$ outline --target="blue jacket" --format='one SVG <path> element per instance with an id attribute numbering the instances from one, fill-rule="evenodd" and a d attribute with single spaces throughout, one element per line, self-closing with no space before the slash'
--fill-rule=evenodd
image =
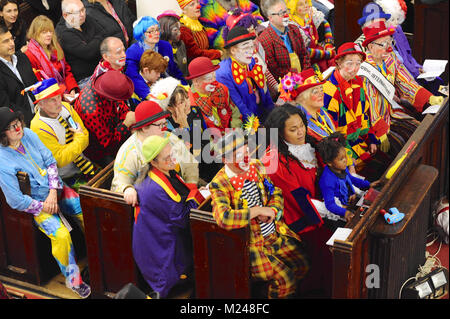
<path id="1" fill-rule="evenodd" d="M 263 122 L 265 118 L 270 112 L 274 108 L 274 104 L 268 89 L 264 93 L 264 89 L 258 88 L 259 94 L 261 99 L 260 104 L 256 104 L 256 98 L 255 94 L 249 94 L 249 88 L 246 80 L 238 85 L 233 78 L 231 68 L 231 57 L 219 63 L 220 67 L 216 72 L 216 77 L 217 81 L 227 86 L 231 99 L 239 109 L 243 118 L 244 123 L 248 117 L 253 114 L 257 115 L 261 122 Z M 256 64 L 253 58 L 250 65 L 250 69 Z"/>
<path id="2" fill-rule="evenodd" d="M 355 193 L 353 185 L 361 189 L 366 189 L 370 187 L 370 182 L 353 176 L 349 172 L 347 167 L 345 171 L 346 175 L 345 178 L 339 178 L 335 173 L 330 170 L 328 166 L 325 166 L 324 170 L 320 178 L 319 183 L 320 188 L 323 196 L 325 205 L 328 210 L 333 213 L 340 216 L 345 216 L 346 209 L 337 205 L 335 202 L 335 198 L 336 196 L 343 205 L 347 205 L 350 196 Z M 347 186 L 347 184 L 350 188 L 350 193 Z"/>
<path id="3" fill-rule="evenodd" d="M 147 84 L 140 74 L 139 69 L 140 60 L 144 52 L 144 48 L 142 44 L 137 41 L 126 50 L 126 69 L 125 74 L 133 81 L 135 89 L 135 93 L 141 100 L 145 100 L 150 91 L 150 90 Z M 168 41 L 160 40 L 155 47 L 155 51 L 159 53 L 164 57 L 168 56 L 169 60 L 167 72 L 171 76 L 181 81 L 183 85 L 187 84 L 183 76 L 174 59 L 172 47 Z"/>
<path id="4" fill-rule="evenodd" d="M 10 207 L 16 210 L 23 211 L 31 205 L 32 199 L 39 201 L 45 201 L 49 193 L 49 186 L 48 175 L 41 176 L 29 157 L 19 153 L 10 147 L 0 146 L 0 186 Z M 33 160 L 41 169 L 46 169 L 52 164 L 57 163 L 52 154 L 44 145 L 36 134 L 28 128 L 24 128 L 24 135 L 21 141 L 24 146 L 31 156 Z M 31 197 L 22 193 L 16 175 L 18 171 L 23 171 L 29 174 L 31 189 Z"/>

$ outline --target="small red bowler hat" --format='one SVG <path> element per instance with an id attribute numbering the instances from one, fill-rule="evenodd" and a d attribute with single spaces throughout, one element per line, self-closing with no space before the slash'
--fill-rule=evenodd
<path id="1" fill-rule="evenodd" d="M 370 43 L 374 41 L 379 38 L 387 36 L 391 36 L 395 31 L 394 29 L 387 29 L 385 24 L 384 21 L 379 21 L 369 25 L 362 29 L 365 37 L 366 38 L 362 44 L 365 48 Z"/>
<path id="2" fill-rule="evenodd" d="M 153 123 L 161 119 L 166 118 L 170 116 L 170 112 L 163 110 L 156 102 L 152 101 L 143 101 L 136 107 L 135 111 L 135 115 L 136 123 L 132 127 L 132 129 L 138 129 L 144 127 Z"/>
<path id="3" fill-rule="evenodd" d="M 198 57 L 194 59 L 193 59 L 189 65 L 188 68 L 190 76 L 185 77 L 187 80 L 196 78 L 201 76 L 212 72 L 220 68 L 220 66 L 218 65 L 214 66 L 212 62 L 209 58 L 205 57 Z"/>
<path id="4" fill-rule="evenodd" d="M 102 74 L 95 79 L 93 86 L 94 90 L 100 95 L 108 99 L 116 101 L 121 101 L 129 99 L 132 95 L 134 91 L 134 85 L 131 79 L 119 71 L 115 70 L 111 70 Z"/>
<path id="5" fill-rule="evenodd" d="M 346 55 L 353 54 L 360 54 L 363 62 L 366 58 L 366 54 L 362 51 L 358 45 L 353 42 L 348 42 L 343 44 L 339 47 L 337 51 L 337 55 L 334 57 L 334 61 Z"/>

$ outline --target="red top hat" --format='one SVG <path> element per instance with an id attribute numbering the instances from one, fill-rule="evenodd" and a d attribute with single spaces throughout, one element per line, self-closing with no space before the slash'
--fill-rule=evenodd
<path id="1" fill-rule="evenodd" d="M 394 29 L 387 29 L 384 21 L 379 21 L 369 25 L 362 29 L 365 37 L 366 38 L 362 44 L 365 48 L 370 43 L 379 38 L 392 35 L 395 31 Z"/>
<path id="2" fill-rule="evenodd" d="M 143 101 L 136 107 L 135 111 L 135 115 L 136 123 L 132 127 L 132 129 L 138 129 L 144 127 L 153 123 L 161 119 L 166 118 L 170 116 L 170 112 L 163 110 L 156 102 L 152 101 Z"/>
<path id="3" fill-rule="evenodd" d="M 194 59 L 193 59 L 189 65 L 188 68 L 190 76 L 185 77 L 187 80 L 196 78 L 201 76 L 212 72 L 220 68 L 220 66 L 218 65 L 214 66 L 212 62 L 209 58 L 205 57 L 198 57 Z"/>
<path id="4" fill-rule="evenodd" d="M 337 55 L 334 57 L 334 61 L 335 61 L 341 57 L 351 54 L 360 54 L 363 62 L 366 58 L 366 54 L 362 51 L 358 45 L 353 42 L 348 42 L 343 44 L 339 47 L 337 51 Z"/>
<path id="5" fill-rule="evenodd" d="M 119 71 L 115 70 L 111 70 L 102 74 L 94 80 L 93 86 L 94 90 L 100 95 L 108 99 L 116 101 L 123 101 L 129 99 L 132 95 L 134 91 L 134 85 L 131 79 L 126 76 Z"/>

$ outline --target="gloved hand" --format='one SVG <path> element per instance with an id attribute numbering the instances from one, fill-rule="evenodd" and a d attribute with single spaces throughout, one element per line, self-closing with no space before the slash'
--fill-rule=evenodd
<path id="1" fill-rule="evenodd" d="M 444 99 L 442 96 L 431 96 L 429 99 L 429 104 L 432 105 L 441 105 L 443 103 Z"/>
<path id="2" fill-rule="evenodd" d="M 382 136 L 381 135 L 380 140 L 381 144 L 380 144 L 379 148 L 382 152 L 386 153 L 389 152 L 390 147 L 390 143 L 388 138 L 386 134 Z"/>

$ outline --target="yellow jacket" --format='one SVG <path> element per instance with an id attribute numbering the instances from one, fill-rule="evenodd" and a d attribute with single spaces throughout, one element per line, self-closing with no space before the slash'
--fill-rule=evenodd
<path id="1" fill-rule="evenodd" d="M 62 102 L 64 108 L 71 114 L 72 118 L 82 129 L 82 133 L 74 133 L 72 142 L 63 145 L 59 143 L 57 136 L 52 127 L 42 120 L 40 120 L 40 113 L 37 111 L 31 122 L 30 127 L 32 131 L 36 133 L 45 146 L 50 150 L 57 162 L 57 167 L 64 167 L 72 162 L 86 149 L 89 144 L 89 132 L 85 127 L 80 117 L 70 104 Z"/>

